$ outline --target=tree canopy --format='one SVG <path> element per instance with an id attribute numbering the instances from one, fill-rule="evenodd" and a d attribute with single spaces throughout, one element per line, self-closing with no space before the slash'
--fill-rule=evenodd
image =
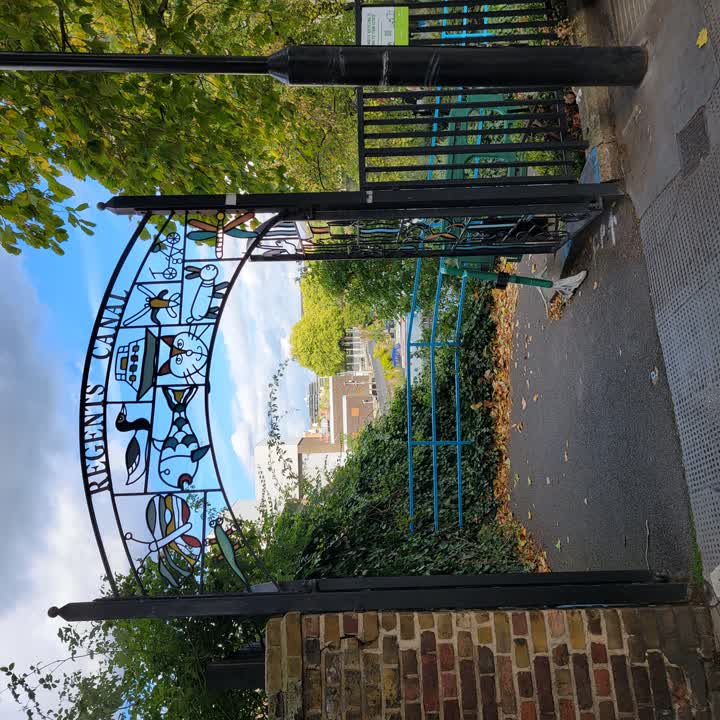
<path id="1" fill-rule="evenodd" d="M 82 218 L 86 205 L 76 203 L 66 178 L 92 178 L 114 193 L 200 193 L 340 189 L 355 171 L 353 93 L 347 88 L 292 89 L 269 78 L 218 76 L 0 72 L 0 243 L 7 252 L 19 253 L 23 243 L 60 252 L 72 226 L 92 235 L 92 224 Z M 352 17 L 342 0 L 213 0 L 0 0 L 0 51 L 28 51 L 231 54 L 264 55 L 291 43 L 348 42 L 352 33 Z"/>
<path id="2" fill-rule="evenodd" d="M 333 375 L 344 369 L 345 354 L 340 345 L 347 329 L 353 326 L 361 324 L 365 318 L 363 312 L 353 308 L 328 292 L 316 279 L 314 275 L 308 274 L 300 280 L 302 299 L 302 317 L 294 326 L 290 337 L 291 351 L 294 358 L 303 366 L 322 376 Z"/>

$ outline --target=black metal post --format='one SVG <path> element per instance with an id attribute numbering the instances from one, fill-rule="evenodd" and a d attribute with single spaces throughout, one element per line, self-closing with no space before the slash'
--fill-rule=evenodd
<path id="1" fill-rule="evenodd" d="M 585 607 L 644 605 L 682 603 L 688 600 L 688 588 L 685 582 L 672 582 L 645 571 L 612 573 L 602 572 L 508 575 L 381 578 L 352 578 L 281 583 L 277 592 L 250 592 L 231 594 L 170 597 L 142 597 L 94 600 L 50 608 L 48 615 L 70 621 L 213 616 L 264 617 L 295 611 L 306 613 L 406 610 Z"/>
<path id="2" fill-rule="evenodd" d="M 427 46 L 388 47 L 380 46 L 298 46 L 288 47 L 268 57 L 107 54 L 53 53 L 0 53 L 0 70 L 54 71 L 232 74 L 268 74 L 285 83 L 292 85 L 413 86 L 435 87 L 472 86 L 492 87 L 514 85 L 533 87 L 552 85 L 639 85 L 647 69 L 647 53 L 642 47 L 449 47 Z"/>
<path id="3" fill-rule="evenodd" d="M 622 191 L 612 183 L 596 184 L 546 185 L 537 184 L 488 187 L 450 187 L 387 189 L 337 192 L 192 195 L 117 196 L 97 206 L 121 215 L 140 214 L 149 211 L 156 215 L 187 210 L 212 213 L 221 210 L 228 212 L 251 209 L 257 212 L 275 213 L 282 212 L 286 220 L 328 220 L 356 218 L 392 218 L 444 216 L 451 212 L 459 215 L 513 213 L 552 212 L 566 208 L 569 212 L 594 204 L 601 205 L 602 200 L 615 200 L 623 197 Z"/>

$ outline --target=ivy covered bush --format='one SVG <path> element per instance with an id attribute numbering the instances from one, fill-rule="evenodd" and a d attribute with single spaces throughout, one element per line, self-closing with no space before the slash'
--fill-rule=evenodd
<path id="1" fill-rule="evenodd" d="M 468 291 L 461 329 L 460 381 L 462 438 L 473 442 L 462 449 L 464 528 L 458 526 L 457 487 L 455 447 L 449 446 L 438 450 L 439 532 L 433 532 L 432 448 L 419 446 L 414 450 L 415 532 L 409 532 L 408 497 L 408 463 L 406 437 L 406 390 L 398 390 L 386 415 L 363 429 L 346 464 L 335 471 L 331 482 L 323 487 L 306 487 L 304 503 L 288 505 L 274 521 L 273 540 L 266 553 L 271 565 L 285 577 L 330 577 L 368 575 L 464 574 L 524 571 L 513 532 L 496 521 L 497 504 L 492 490 L 498 464 L 490 406 L 493 359 L 489 348 L 495 331 L 490 315 L 492 299 L 489 290 L 477 286 Z M 439 350 L 436 358 L 436 399 L 439 439 L 455 439 L 454 375 L 452 350 Z M 430 376 L 427 366 L 413 387 L 413 425 L 415 440 L 431 439 Z M 452 311 L 443 314 L 447 327 L 455 323 Z"/>

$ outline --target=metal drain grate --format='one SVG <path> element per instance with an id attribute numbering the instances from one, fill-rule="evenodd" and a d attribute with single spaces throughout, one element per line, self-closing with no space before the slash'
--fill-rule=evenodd
<path id="1" fill-rule="evenodd" d="M 687 177 L 698 167 L 702 158 L 709 152 L 710 148 L 705 111 L 705 107 L 701 107 L 682 130 L 676 135 L 681 155 L 683 175 Z"/>

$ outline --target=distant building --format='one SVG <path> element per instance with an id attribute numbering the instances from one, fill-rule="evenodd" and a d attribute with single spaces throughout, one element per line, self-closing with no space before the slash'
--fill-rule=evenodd
<path id="1" fill-rule="evenodd" d="M 368 372 L 371 367 L 370 358 L 368 357 L 366 341 L 361 336 L 360 328 L 352 328 L 347 331 L 340 344 L 345 354 L 345 368 L 346 372 Z"/>

